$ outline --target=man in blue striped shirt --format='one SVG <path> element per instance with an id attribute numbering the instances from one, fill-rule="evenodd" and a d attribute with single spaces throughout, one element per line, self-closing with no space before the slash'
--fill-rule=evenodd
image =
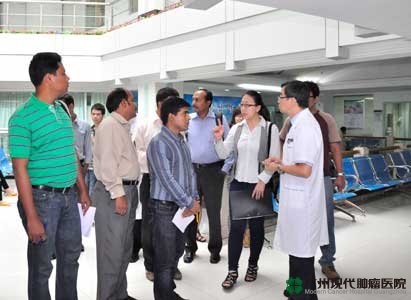
<path id="1" fill-rule="evenodd" d="M 190 151 L 182 133 L 187 130 L 190 118 L 188 111 L 189 104 L 179 97 L 170 97 L 162 104 L 160 116 L 163 123 L 160 133 L 151 140 L 147 150 L 147 155 L 150 178 L 150 199 L 148 215 L 149 222 L 152 226 L 152 234 L 154 253 L 154 294 L 155 300 L 178 300 L 183 298 L 173 291 L 176 287 L 173 278 L 179 258 L 184 254 L 184 235 L 171 221 L 179 208 L 184 208 L 183 216 L 188 217 L 198 212 L 200 208 L 197 189 L 196 176 L 192 164 Z"/>

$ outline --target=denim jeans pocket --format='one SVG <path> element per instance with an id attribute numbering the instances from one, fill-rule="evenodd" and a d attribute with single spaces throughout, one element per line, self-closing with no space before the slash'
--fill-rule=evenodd
<path id="1" fill-rule="evenodd" d="M 40 202 L 44 202 L 48 201 L 50 193 L 51 192 L 43 191 L 44 190 L 33 189 L 32 191 L 33 199 L 35 203 Z"/>
<path id="2" fill-rule="evenodd" d="M 43 225 L 47 226 L 47 223 L 49 223 L 49 212 L 51 208 L 52 204 L 51 198 L 53 197 L 53 193 L 52 193 L 45 191 L 33 189 L 33 199 L 36 210 L 37 213 Z"/>
<path id="3" fill-rule="evenodd" d="M 37 213 L 39 217 L 43 217 L 43 215 L 47 213 L 48 209 L 49 211 L 52 205 L 52 201 L 53 193 L 47 192 L 48 191 L 37 190 L 33 189 L 33 199 L 35 207 L 36 207 Z"/>

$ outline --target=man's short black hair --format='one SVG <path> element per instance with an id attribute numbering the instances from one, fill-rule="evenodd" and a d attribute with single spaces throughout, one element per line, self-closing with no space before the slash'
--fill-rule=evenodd
<path id="1" fill-rule="evenodd" d="M 166 87 L 159 89 L 156 95 L 156 103 L 157 105 L 162 102 L 166 100 L 169 96 L 179 97 L 179 92 L 175 89 L 171 87 Z"/>
<path id="2" fill-rule="evenodd" d="M 109 113 L 110 113 L 117 110 L 123 100 L 127 100 L 128 99 L 128 95 L 127 91 L 123 88 L 117 88 L 110 92 L 109 94 L 106 101 L 106 106 Z"/>
<path id="3" fill-rule="evenodd" d="M 298 104 L 301 108 L 307 108 L 308 106 L 309 94 L 309 88 L 307 84 L 301 81 L 293 80 L 295 81 L 290 81 L 285 83 L 280 86 L 284 88 L 285 97 L 286 96 L 291 98 L 295 98 Z"/>
<path id="4" fill-rule="evenodd" d="M 36 88 L 41 85 L 43 79 L 46 74 L 53 74 L 55 75 L 58 68 L 61 63 L 61 57 L 59 54 L 52 52 L 42 52 L 34 55 L 30 63 L 29 68 L 29 73 L 30 79 L 32 83 Z"/>
<path id="5" fill-rule="evenodd" d="M 200 88 L 202 89 L 198 89 L 197 91 L 201 91 L 205 92 L 206 95 L 205 98 L 206 101 L 210 101 L 210 103 L 209 107 L 211 107 L 213 99 L 213 95 L 212 92 L 204 88 Z"/>
<path id="6" fill-rule="evenodd" d="M 58 99 L 58 100 L 62 100 L 67 106 L 70 106 L 72 103 L 74 106 L 74 98 L 69 94 L 67 93 L 65 94 Z"/>
<path id="7" fill-rule="evenodd" d="M 320 91 L 319 87 L 315 82 L 309 81 L 305 81 L 304 83 L 308 86 L 309 90 L 312 94 L 314 98 L 318 97 L 320 95 Z"/>
<path id="8" fill-rule="evenodd" d="M 97 110 L 101 112 L 104 117 L 105 113 L 106 110 L 103 104 L 99 103 L 95 103 L 91 108 L 91 113 L 93 110 Z"/>
<path id="9" fill-rule="evenodd" d="M 190 107 L 190 105 L 183 99 L 178 97 L 172 96 L 166 99 L 163 103 L 161 107 L 160 117 L 162 121 L 164 126 L 166 126 L 168 122 L 168 117 L 170 113 L 174 115 L 178 115 L 177 114 L 181 109 L 186 107 Z"/>

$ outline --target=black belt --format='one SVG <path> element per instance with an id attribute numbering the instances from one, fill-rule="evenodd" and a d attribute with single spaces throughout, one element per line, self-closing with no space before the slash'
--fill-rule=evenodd
<path id="1" fill-rule="evenodd" d="M 125 185 L 138 185 L 138 180 L 122 180 L 122 184 Z"/>
<path id="2" fill-rule="evenodd" d="M 160 200 L 156 199 L 152 199 L 152 201 L 155 201 L 153 202 L 158 203 L 165 206 L 174 207 L 178 205 L 176 203 L 172 201 Z"/>
<path id="3" fill-rule="evenodd" d="M 217 167 L 221 166 L 221 168 L 224 164 L 224 160 L 221 160 L 213 163 L 201 164 L 197 163 L 193 163 L 193 166 L 197 168 L 202 168 L 213 167 Z"/>
<path id="4" fill-rule="evenodd" d="M 58 193 L 66 194 L 70 191 L 73 186 L 66 187 L 62 188 L 58 188 L 45 185 L 32 185 L 32 189 L 42 190 L 44 191 Z"/>

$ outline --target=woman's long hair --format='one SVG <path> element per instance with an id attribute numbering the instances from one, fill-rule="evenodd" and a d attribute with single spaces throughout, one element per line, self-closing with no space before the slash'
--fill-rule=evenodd
<path id="1" fill-rule="evenodd" d="M 235 119 L 235 117 L 241 114 L 241 112 L 240 108 L 235 108 L 233 112 L 230 124 L 230 128 L 231 127 L 236 124 Z"/>

